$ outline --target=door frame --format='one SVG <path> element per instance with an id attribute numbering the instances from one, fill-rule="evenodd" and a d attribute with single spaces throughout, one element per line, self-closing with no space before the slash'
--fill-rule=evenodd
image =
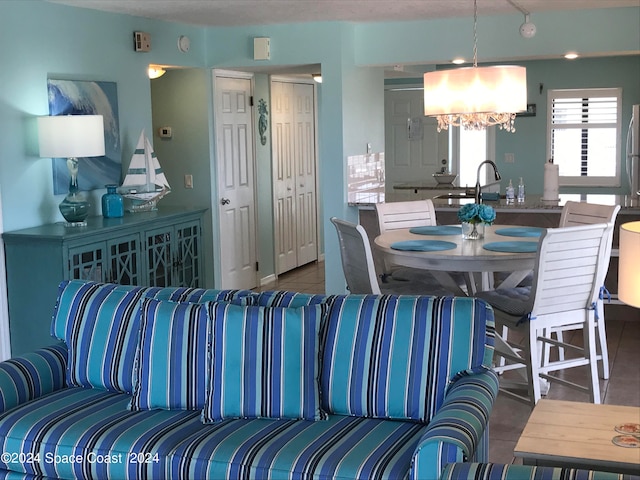
<path id="1" fill-rule="evenodd" d="M 214 285 L 223 285 L 221 262 L 222 254 L 220 241 L 222 234 L 220 227 L 219 207 L 218 202 L 220 197 L 218 171 L 218 147 L 220 139 L 218 137 L 218 116 L 217 91 L 216 83 L 218 78 L 226 78 L 250 80 L 250 94 L 253 98 L 255 87 L 255 78 L 253 73 L 249 72 L 220 69 L 212 69 L 212 83 L 213 127 L 212 136 L 214 149 L 211 158 L 211 206 L 212 234 L 214 245 L 213 249 L 214 267 Z M 256 156 L 256 139 L 254 133 L 251 138 L 250 146 L 253 160 L 251 167 L 254 180 L 253 189 L 254 207 L 257 202 L 257 190 L 256 182 L 257 168 L 255 160 Z M 257 210 L 255 207 L 252 220 L 254 225 L 255 239 L 253 256 L 259 261 L 258 250 L 260 232 L 258 228 Z M 255 126 L 255 109 L 251 107 L 251 123 Z M 259 286 L 258 269 L 255 269 L 255 284 Z"/>
<path id="2" fill-rule="evenodd" d="M 321 203 L 319 200 L 319 159 L 318 136 L 318 86 L 315 80 L 304 77 L 281 75 L 270 75 L 269 82 L 270 96 L 272 91 L 271 87 L 273 82 L 292 83 L 306 84 L 313 86 L 314 102 L 314 127 L 315 133 L 314 137 L 315 173 L 315 178 L 316 230 L 316 238 L 317 262 L 324 261 L 324 249 L 321 243 L 323 236 L 322 224 Z M 275 216 L 272 217 L 274 273 L 276 280 L 281 273 L 278 271 Z M 275 180 L 272 175 L 272 212 L 275 207 L 276 200 L 275 185 Z M 271 169 L 273 173 L 273 152 L 270 157 L 272 162 Z M 273 134 L 273 128 L 270 133 Z"/>
<path id="3" fill-rule="evenodd" d="M 4 243 L 0 240 L 0 362 L 10 358 L 11 354 L 10 331 L 9 325 L 8 304 L 6 277 L 6 268 Z M 2 196 L 0 190 L 0 233 L 4 232 L 2 212 Z"/>

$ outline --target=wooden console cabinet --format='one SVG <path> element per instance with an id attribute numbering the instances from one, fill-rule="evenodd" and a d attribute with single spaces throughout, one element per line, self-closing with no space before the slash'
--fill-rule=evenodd
<path id="1" fill-rule="evenodd" d="M 202 251 L 202 217 L 205 209 L 164 208 L 157 211 L 127 214 L 122 218 L 89 217 L 87 227 L 66 227 L 61 223 L 45 225 L 1 234 L 5 244 L 10 329 L 12 357 L 55 342 L 50 335 L 52 314 L 59 283 L 66 279 L 81 279 L 130 285 L 204 287 L 204 265 Z"/>

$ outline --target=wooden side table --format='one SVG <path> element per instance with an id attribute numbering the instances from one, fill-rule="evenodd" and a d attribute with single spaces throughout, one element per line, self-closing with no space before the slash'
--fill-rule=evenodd
<path id="1" fill-rule="evenodd" d="M 515 447 L 514 456 L 522 458 L 524 465 L 532 465 L 570 467 L 640 475 L 640 448 L 629 448 L 615 445 L 611 439 L 622 434 L 615 431 L 616 424 L 640 424 L 640 408 L 623 406 L 574 402 L 542 399 L 536 405 Z"/>

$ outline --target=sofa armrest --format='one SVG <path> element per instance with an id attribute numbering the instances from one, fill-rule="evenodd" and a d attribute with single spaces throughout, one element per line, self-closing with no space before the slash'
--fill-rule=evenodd
<path id="1" fill-rule="evenodd" d="M 509 464 L 475 463 L 454 463 L 446 466 L 439 480 L 490 480 L 494 479 L 509 480 L 534 479 L 538 480 L 577 479 L 602 480 L 625 480 L 640 479 L 638 476 L 617 473 L 554 467 L 530 466 Z"/>
<path id="2" fill-rule="evenodd" d="M 0 363 L 0 413 L 39 397 L 43 395 L 66 387 L 65 379 L 67 363 L 67 349 L 65 345 L 60 344 L 39 349 L 5 361 Z"/>
<path id="3" fill-rule="evenodd" d="M 476 460 L 476 449 L 483 447 L 482 440 L 488 430 L 489 417 L 498 391 L 498 376 L 491 370 L 483 370 L 482 372 L 462 375 L 452 384 L 447 393 L 442 406 L 430 422 L 413 455 L 411 474 L 411 479 L 439 478 L 443 468 L 449 463 Z"/>

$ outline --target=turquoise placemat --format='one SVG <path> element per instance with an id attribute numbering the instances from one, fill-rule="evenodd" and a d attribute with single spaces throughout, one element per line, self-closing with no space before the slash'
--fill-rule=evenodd
<path id="1" fill-rule="evenodd" d="M 508 228 L 502 228 L 494 231 L 496 234 L 504 236 L 519 237 L 539 237 L 544 229 L 537 227 L 510 227 Z"/>
<path id="2" fill-rule="evenodd" d="M 436 240 L 409 240 L 407 241 L 402 241 L 391 244 L 391 248 L 396 250 L 413 251 L 442 251 L 456 248 L 458 244 L 451 242 Z"/>
<path id="3" fill-rule="evenodd" d="M 422 226 L 420 227 L 416 227 L 410 228 L 410 232 L 415 234 L 430 235 L 461 235 L 461 226 Z"/>
<path id="4" fill-rule="evenodd" d="M 490 251 L 500 252 L 519 253 L 524 253 L 537 252 L 538 242 L 522 241 L 506 241 L 504 242 L 494 242 L 488 243 L 483 245 L 483 248 Z"/>

